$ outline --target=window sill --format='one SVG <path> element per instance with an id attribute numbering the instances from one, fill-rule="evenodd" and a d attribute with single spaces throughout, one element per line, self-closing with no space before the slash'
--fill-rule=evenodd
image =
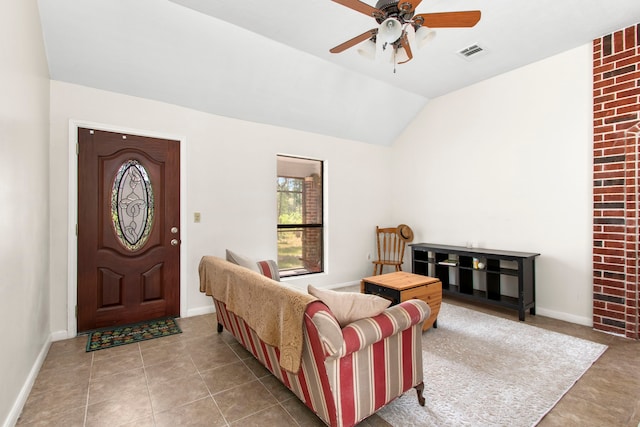
<path id="1" fill-rule="evenodd" d="M 300 269 L 283 270 L 279 271 L 280 277 L 283 278 L 288 278 L 301 276 L 305 275 L 314 274 L 303 268 L 298 268 Z"/>

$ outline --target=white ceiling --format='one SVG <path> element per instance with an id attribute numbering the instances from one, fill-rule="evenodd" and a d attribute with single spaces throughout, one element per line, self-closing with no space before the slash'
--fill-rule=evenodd
<path id="1" fill-rule="evenodd" d="M 371 61 L 359 56 L 354 47 L 340 54 L 329 54 L 329 49 L 376 26 L 375 20 L 329 0 L 228 1 L 210 0 L 38 0 L 51 78 L 58 80 L 175 104 L 219 115 L 389 146 L 430 99 L 569 49 L 583 45 L 598 37 L 640 22 L 640 0 L 425 0 L 416 8 L 416 13 L 474 10 L 482 10 L 481 21 L 473 28 L 438 29 L 436 39 L 414 54 L 414 59 L 393 71 L 393 65 Z M 485 48 L 487 52 L 472 60 L 461 59 L 455 52 L 476 43 Z M 370 5 L 375 6 L 375 0 L 364 0 Z"/>

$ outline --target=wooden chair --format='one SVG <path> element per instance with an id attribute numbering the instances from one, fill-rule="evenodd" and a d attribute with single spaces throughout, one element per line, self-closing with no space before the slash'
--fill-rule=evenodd
<path id="1" fill-rule="evenodd" d="M 381 228 L 376 226 L 377 249 L 378 259 L 372 262 L 374 266 L 373 275 L 382 274 L 384 266 L 393 266 L 396 271 L 402 271 L 402 267 L 404 252 L 406 244 L 406 240 L 401 235 L 399 227 Z"/>

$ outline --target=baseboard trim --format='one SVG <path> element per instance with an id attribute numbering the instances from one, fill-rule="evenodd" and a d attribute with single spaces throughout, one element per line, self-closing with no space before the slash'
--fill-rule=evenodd
<path id="1" fill-rule="evenodd" d="M 553 318 L 559 320 L 566 321 L 572 323 L 590 327 L 593 327 L 593 319 L 589 318 L 556 311 L 543 308 L 538 306 L 536 309 L 536 314 L 547 317 Z"/>
<path id="2" fill-rule="evenodd" d="M 213 313 L 215 312 L 215 308 L 213 305 L 209 305 L 207 306 L 206 306 L 190 309 L 187 312 L 187 313 L 186 317 L 190 317 L 195 316 L 208 314 Z"/>
<path id="3" fill-rule="evenodd" d="M 360 285 L 361 282 L 358 280 L 354 281 L 353 281 L 335 284 L 330 285 L 326 286 L 322 286 L 322 288 L 327 289 L 335 289 L 340 288 L 357 285 Z"/>
<path id="4" fill-rule="evenodd" d="M 33 365 L 31 370 L 24 383 L 19 394 L 16 399 L 8 415 L 3 424 L 4 427 L 10 427 L 16 424 L 31 391 L 40 370 L 44 362 L 52 341 L 52 334 L 47 339 Z"/>
<path id="5" fill-rule="evenodd" d="M 70 338 L 74 338 L 76 336 L 69 336 L 69 334 L 67 330 L 59 330 L 61 331 L 52 332 L 51 337 L 51 341 L 53 342 L 65 340 Z"/>

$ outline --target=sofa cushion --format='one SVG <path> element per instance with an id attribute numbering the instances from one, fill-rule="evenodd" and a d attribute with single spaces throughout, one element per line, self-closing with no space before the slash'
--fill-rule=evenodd
<path id="1" fill-rule="evenodd" d="M 357 320 L 378 315 L 384 311 L 391 303 L 391 301 L 376 295 L 351 292 L 341 292 L 325 289 L 318 289 L 311 285 L 308 285 L 308 293 L 318 298 L 329 307 L 341 327 L 343 327 Z"/>
<path id="2" fill-rule="evenodd" d="M 263 260 L 256 263 L 261 274 L 276 281 L 280 281 L 279 271 L 277 263 L 273 260 Z"/>
<path id="3" fill-rule="evenodd" d="M 279 271 L 277 263 L 273 260 L 269 260 L 255 261 L 252 259 L 236 253 L 227 249 L 226 252 L 226 260 L 259 273 L 275 281 L 280 281 Z"/>

